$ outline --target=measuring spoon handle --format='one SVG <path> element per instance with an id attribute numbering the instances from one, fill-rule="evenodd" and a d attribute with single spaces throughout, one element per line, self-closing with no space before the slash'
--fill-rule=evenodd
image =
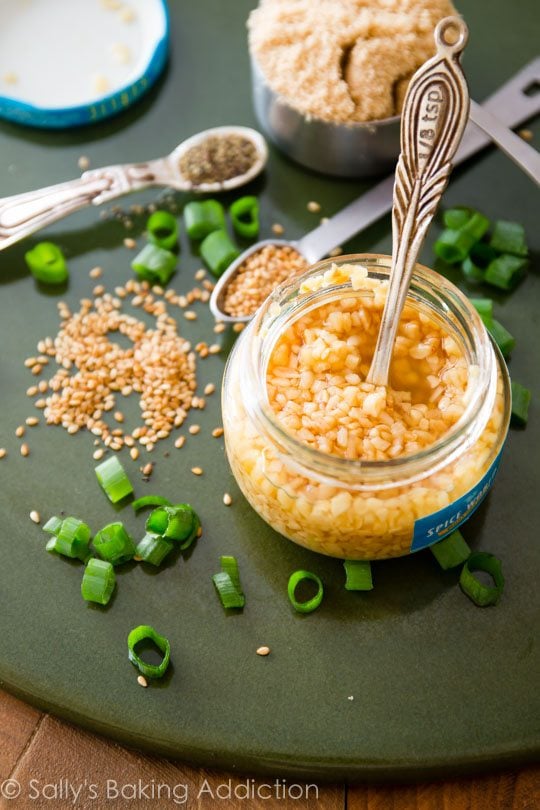
<path id="1" fill-rule="evenodd" d="M 387 295 L 376 347 L 367 381 L 379 385 L 387 385 L 391 358 L 397 330 L 416 260 L 450 175 L 453 159 L 462 137 L 469 114 L 469 97 L 467 85 L 459 61 L 459 57 L 468 39 L 468 29 L 459 17 L 447 17 L 438 24 L 435 31 L 436 55 L 422 66 L 411 79 L 403 107 L 401 126 L 401 152 L 396 169 L 392 209 L 393 243 L 392 264 Z M 457 34 L 454 42 L 448 38 Z"/>

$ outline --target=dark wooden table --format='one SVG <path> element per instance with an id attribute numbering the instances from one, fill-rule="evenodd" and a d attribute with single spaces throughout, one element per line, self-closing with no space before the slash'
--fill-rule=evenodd
<path id="1" fill-rule="evenodd" d="M 218 787 L 225 791 L 231 778 L 233 786 L 247 778 L 192 767 L 186 764 L 145 755 L 74 727 L 38 711 L 0 690 L 0 792 L 20 791 L 20 795 L 14 799 L 0 798 L 0 810 L 11 808 L 70 807 L 96 809 L 106 806 L 127 806 L 131 808 L 160 808 L 181 806 L 190 810 L 209 808 L 247 808 L 259 810 L 375 810 L 538 810 L 540 806 L 540 766 L 465 779 L 409 785 L 318 785 L 318 799 L 313 787 L 306 798 L 235 799 L 218 798 Z M 139 786 L 139 779 L 151 797 L 152 785 L 178 786 L 176 803 L 173 798 L 145 798 L 136 787 L 138 798 L 131 798 L 132 785 Z M 92 798 L 91 785 L 95 785 L 101 796 L 106 794 L 108 781 L 127 788 L 126 798 L 113 799 L 115 787 L 111 787 L 108 802 Z M 66 793 L 68 785 L 83 787 L 75 804 Z M 55 790 L 64 792 L 62 797 L 48 798 Z M 270 779 L 259 779 L 254 784 L 269 783 Z"/>

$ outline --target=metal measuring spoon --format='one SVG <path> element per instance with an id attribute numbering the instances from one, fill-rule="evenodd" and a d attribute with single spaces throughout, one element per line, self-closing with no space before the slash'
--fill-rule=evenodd
<path id="1" fill-rule="evenodd" d="M 257 242 L 244 251 L 227 269 L 217 282 L 210 300 L 211 311 L 217 320 L 230 323 L 249 322 L 254 313 L 239 316 L 227 314 L 224 305 L 227 287 L 248 256 L 259 251 L 266 245 L 281 245 L 293 247 L 311 264 L 321 259 L 337 246 L 343 244 L 391 210 L 394 174 L 374 186 L 328 220 L 300 239 L 294 241 L 271 238 Z M 482 105 L 475 108 L 496 114 L 498 121 L 510 128 L 518 126 L 540 112 L 540 96 L 527 94 L 528 87 L 540 81 L 540 59 L 535 59 L 497 89 Z M 489 145 L 492 141 L 473 124 L 469 123 L 453 164 L 461 163 Z"/>
<path id="2" fill-rule="evenodd" d="M 234 189 L 247 183 L 260 173 L 267 162 L 268 151 L 265 139 L 255 129 L 239 126 L 224 126 L 205 130 L 189 138 L 176 147 L 168 156 L 142 163 L 116 165 L 87 171 L 79 178 L 37 190 L 0 199 L 0 250 L 59 219 L 90 204 L 99 205 L 125 194 L 152 186 L 163 186 L 182 191 L 192 191 L 204 193 L 217 193 Z M 182 175 L 179 163 L 186 152 L 211 136 L 223 136 L 237 135 L 247 139 L 255 146 L 256 160 L 247 172 L 222 182 L 194 184 Z"/>
<path id="3" fill-rule="evenodd" d="M 468 28 L 459 17 L 448 17 L 439 22 L 435 31 L 436 55 L 425 63 L 413 76 L 408 88 L 402 112 L 401 131 L 401 152 L 396 169 L 392 209 L 393 243 L 392 262 L 387 295 L 376 346 L 367 381 L 377 385 L 387 385 L 390 365 L 397 330 L 416 260 L 451 172 L 453 159 L 462 137 L 469 114 L 469 92 L 458 58 L 468 41 Z M 454 34 L 454 42 L 448 39 Z"/>

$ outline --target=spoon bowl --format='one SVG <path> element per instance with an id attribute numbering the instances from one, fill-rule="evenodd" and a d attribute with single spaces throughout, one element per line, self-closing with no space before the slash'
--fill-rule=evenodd
<path id="1" fill-rule="evenodd" d="M 264 137 L 258 132 L 252 128 L 240 126 L 221 126 L 202 131 L 190 137 L 178 145 L 168 156 L 163 159 L 168 169 L 169 185 L 173 188 L 183 191 L 194 191 L 202 193 L 219 193 L 237 188 L 251 181 L 264 169 L 268 159 L 268 148 Z M 180 168 L 180 163 L 184 155 L 191 149 L 201 143 L 209 137 L 221 137 L 235 135 L 245 138 L 252 143 L 255 148 L 257 155 L 256 160 L 247 172 L 228 179 L 222 182 L 194 184 L 182 175 Z"/>
<path id="2" fill-rule="evenodd" d="M 288 246 L 296 250 L 310 265 L 312 261 L 301 249 L 300 242 L 280 239 L 274 239 L 270 238 L 256 243 L 245 250 L 234 260 L 220 277 L 215 286 L 212 292 L 209 303 L 210 309 L 215 319 L 221 322 L 228 323 L 247 323 L 252 319 L 253 313 L 242 316 L 228 314 L 224 307 L 225 296 L 227 291 L 228 285 L 237 274 L 241 266 L 250 256 L 259 251 L 266 246 L 270 245 L 280 247 Z"/>

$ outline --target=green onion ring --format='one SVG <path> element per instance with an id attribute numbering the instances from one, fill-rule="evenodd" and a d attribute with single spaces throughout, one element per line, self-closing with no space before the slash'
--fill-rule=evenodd
<path id="1" fill-rule="evenodd" d="M 161 678 L 165 673 L 169 665 L 170 659 L 170 643 L 167 638 L 158 634 L 151 626 L 145 625 L 141 625 L 130 631 L 127 639 L 129 660 L 135 665 L 144 676 L 152 678 Z M 136 645 L 144 640 L 151 640 L 163 654 L 163 659 L 159 665 L 155 665 L 144 662 L 140 657 L 135 650 Z"/>
<path id="2" fill-rule="evenodd" d="M 310 613 L 319 607 L 323 599 L 324 589 L 321 579 L 315 574 L 305 570 L 296 570 L 290 577 L 288 583 L 288 596 L 291 603 L 296 611 L 304 613 Z M 309 580 L 315 582 L 318 587 L 317 593 L 310 599 L 303 602 L 296 601 L 295 593 L 297 586 L 304 580 Z"/>
<path id="3" fill-rule="evenodd" d="M 477 605 L 481 607 L 497 604 L 504 590 L 504 580 L 501 561 L 495 556 L 487 552 L 473 552 L 463 566 L 460 577 L 460 585 L 464 593 Z M 485 585 L 474 576 L 473 571 L 483 571 L 489 574 L 493 579 L 495 585 L 491 586 Z"/>
<path id="4" fill-rule="evenodd" d="M 135 512 L 136 513 L 142 509 L 148 507 L 171 506 L 171 502 L 167 499 L 161 496 L 153 495 L 148 495 L 139 498 L 132 502 L 132 507 Z"/>

